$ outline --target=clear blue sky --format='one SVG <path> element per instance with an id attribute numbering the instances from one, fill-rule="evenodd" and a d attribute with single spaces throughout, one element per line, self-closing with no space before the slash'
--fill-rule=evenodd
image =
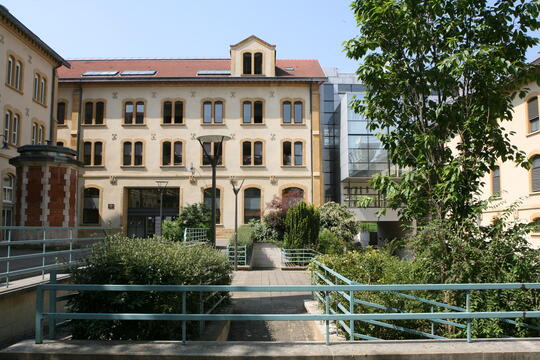
<path id="1" fill-rule="evenodd" d="M 342 42 L 353 37 L 357 32 L 348 0 L 273 0 L 269 1 L 237 0 L 78 0 L 0 0 L 15 16 L 61 55 L 65 58 L 148 57 L 229 57 L 229 46 L 253 34 L 277 46 L 277 57 L 284 59 L 318 59 L 322 66 L 336 66 L 343 72 L 353 72 L 356 68 L 356 62 L 346 58 L 342 50 Z M 538 48 L 529 50 L 528 61 L 540 56 Z"/>

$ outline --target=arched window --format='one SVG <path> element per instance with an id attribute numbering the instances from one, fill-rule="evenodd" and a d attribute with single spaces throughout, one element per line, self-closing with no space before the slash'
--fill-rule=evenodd
<path id="1" fill-rule="evenodd" d="M 242 144 L 242 166 L 258 166 L 263 165 L 263 143 L 260 141 L 243 141 Z"/>
<path id="2" fill-rule="evenodd" d="M 65 124 L 66 116 L 66 103 L 62 101 L 63 102 L 58 102 L 57 107 L 57 124 L 59 125 L 63 125 Z"/>
<path id="3" fill-rule="evenodd" d="M 536 233 L 540 233 L 540 217 L 533 219 L 533 226 L 534 224 L 533 232 Z"/>
<path id="4" fill-rule="evenodd" d="M 284 210 L 288 209 L 292 206 L 301 201 L 304 199 L 304 190 L 300 188 L 296 187 L 288 187 L 282 190 L 282 206 Z"/>
<path id="5" fill-rule="evenodd" d="M 85 113 L 84 120 L 84 124 L 92 124 L 93 122 L 93 109 L 94 107 L 93 102 L 86 102 L 85 105 L 85 110 L 84 115 Z"/>
<path id="6" fill-rule="evenodd" d="M 303 103 L 300 101 L 295 101 L 294 106 L 294 123 L 297 124 L 302 124 L 303 122 Z"/>
<path id="7" fill-rule="evenodd" d="M 46 79 L 42 78 L 41 81 L 40 96 L 39 100 L 41 104 L 45 104 L 46 100 Z"/>
<path id="8" fill-rule="evenodd" d="M 531 177 L 532 192 L 540 192 L 540 155 L 537 155 L 532 158 Z"/>
<path id="9" fill-rule="evenodd" d="M 527 102 L 528 110 L 529 132 L 532 132 L 539 131 L 540 129 L 539 108 L 538 97 L 536 96 L 532 98 Z"/>
<path id="10" fill-rule="evenodd" d="M 95 114 L 95 124 L 99 124 L 97 125 L 103 124 L 104 116 L 104 102 L 100 101 L 97 101 L 95 105 L 96 109 Z"/>
<path id="11" fill-rule="evenodd" d="M 38 101 L 39 99 L 39 88 L 40 76 L 37 74 L 35 74 L 34 77 L 34 92 L 33 96 L 34 100 Z"/>
<path id="12" fill-rule="evenodd" d="M 175 142 L 167 141 L 162 142 L 162 166 L 168 166 L 173 165 L 178 166 L 183 164 L 183 143 L 180 141 L 173 141 Z"/>
<path id="13" fill-rule="evenodd" d="M 8 57 L 7 68 L 7 74 L 6 83 L 10 85 L 13 85 L 13 70 L 14 58 L 11 56 Z"/>
<path id="14" fill-rule="evenodd" d="M 21 80 L 22 74 L 22 65 L 20 61 L 17 61 L 15 67 L 15 77 L 14 86 L 17 90 L 21 90 L 21 86 L 22 84 Z"/>
<path id="15" fill-rule="evenodd" d="M 100 222 L 99 208 L 100 194 L 100 190 L 96 188 L 91 187 L 84 189 L 83 199 L 83 224 L 99 224 Z"/>
<path id="16" fill-rule="evenodd" d="M 243 74 L 252 74 L 252 70 L 251 72 L 252 66 L 252 54 L 249 52 L 245 52 L 243 55 Z"/>
<path id="17" fill-rule="evenodd" d="M 283 120 L 282 120 L 284 124 L 290 124 L 292 116 L 291 115 L 291 102 L 289 101 L 284 101 L 282 107 L 283 116 Z"/>
<path id="18" fill-rule="evenodd" d="M 138 124 L 144 124 L 145 106 L 144 102 L 140 101 L 139 100 L 136 104 L 136 112 L 135 123 Z"/>
<path id="19" fill-rule="evenodd" d="M 216 188 L 216 222 L 217 224 L 221 224 L 221 213 L 220 209 L 221 205 L 221 192 L 219 188 Z M 212 188 L 207 188 L 205 189 L 204 190 L 204 198 L 203 202 L 210 208 L 212 207 Z"/>
<path id="20" fill-rule="evenodd" d="M 19 120 L 20 116 L 19 114 L 14 114 L 13 116 L 12 125 L 11 138 L 11 142 L 13 145 L 17 145 L 19 143 L 18 142 Z"/>
<path id="21" fill-rule="evenodd" d="M 4 137 L 3 141 L 5 142 L 9 142 L 10 136 L 10 132 L 12 117 L 13 116 L 11 112 L 12 111 L 6 111 L 5 115 L 4 126 L 4 134 L 3 132 Z"/>
<path id="22" fill-rule="evenodd" d="M 500 167 L 496 165 L 493 169 L 492 174 L 492 194 L 495 196 L 500 196 L 501 191 L 500 174 Z"/>
<path id="23" fill-rule="evenodd" d="M 254 54 L 254 74 L 262 74 L 262 65 L 263 57 L 262 53 L 258 52 Z"/>
<path id="24" fill-rule="evenodd" d="M 132 124 L 133 122 L 133 110 L 134 110 L 133 106 L 133 102 L 129 101 L 125 103 L 124 108 L 124 124 Z"/>
<path id="25" fill-rule="evenodd" d="M 252 219 L 260 220 L 261 216 L 261 190 L 258 188 L 246 188 L 244 191 L 244 224 L 246 224 Z"/>

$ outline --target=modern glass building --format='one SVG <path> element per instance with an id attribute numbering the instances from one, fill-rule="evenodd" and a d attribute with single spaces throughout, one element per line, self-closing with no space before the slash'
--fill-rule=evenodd
<path id="1" fill-rule="evenodd" d="M 391 174 L 399 177 L 399 169 L 389 161 L 387 152 L 382 146 L 375 132 L 371 131 L 368 126 L 368 120 L 353 111 L 350 104 L 353 99 L 361 99 L 364 95 L 365 88 L 356 78 L 356 74 L 346 73 L 339 73 L 337 68 L 324 68 L 328 82 L 322 85 L 321 98 L 321 128 L 323 135 L 323 163 L 325 194 L 325 200 L 338 202 L 346 205 L 366 224 L 365 229 L 361 234 L 361 243 L 380 244 L 386 240 L 402 236 L 401 224 L 396 211 L 388 210 L 384 216 L 378 216 L 376 212 L 385 206 L 385 199 L 375 190 L 370 187 L 369 181 L 376 173 Z"/>

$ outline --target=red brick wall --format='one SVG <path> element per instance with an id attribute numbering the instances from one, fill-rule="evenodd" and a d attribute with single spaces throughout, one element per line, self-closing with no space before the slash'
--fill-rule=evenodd
<path id="1" fill-rule="evenodd" d="M 42 214 L 41 206 L 42 200 L 42 186 L 41 182 L 43 177 L 43 170 L 41 166 L 29 166 L 28 171 L 28 184 L 26 184 L 26 193 L 27 191 L 26 202 L 27 206 L 26 213 L 27 217 L 26 226 L 42 226 L 40 218 Z"/>
<path id="2" fill-rule="evenodd" d="M 64 177 L 66 173 L 66 168 L 56 167 L 49 167 L 50 174 L 49 183 L 50 185 L 48 210 L 49 208 L 48 221 L 48 226 L 62 226 L 64 219 L 64 200 L 66 195 L 64 187 L 65 183 Z"/>
<path id="3" fill-rule="evenodd" d="M 75 214 L 76 216 L 76 212 L 77 184 L 77 180 L 78 172 L 76 169 L 72 169 L 70 179 L 69 178 L 70 183 L 69 206 L 69 225 L 67 226 L 72 226 L 70 227 L 76 226 L 76 221 Z"/>

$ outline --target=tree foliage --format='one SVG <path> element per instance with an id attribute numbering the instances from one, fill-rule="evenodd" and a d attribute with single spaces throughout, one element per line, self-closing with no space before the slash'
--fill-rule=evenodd
<path id="1" fill-rule="evenodd" d="M 320 223 L 320 217 L 318 209 L 311 205 L 307 205 L 303 200 L 288 209 L 285 220 L 285 225 L 286 229 L 284 239 L 284 247 L 297 249 L 306 248 L 311 248 L 316 246 L 319 233 Z"/>
<path id="2" fill-rule="evenodd" d="M 344 205 L 333 202 L 328 202 L 319 208 L 321 228 L 327 229 L 343 240 L 351 243 L 360 230 L 360 222 L 352 212 Z"/>
<path id="3" fill-rule="evenodd" d="M 380 174 L 373 179 L 373 186 L 385 195 L 391 208 L 400 209 L 404 218 L 429 219 L 450 218 L 460 220 L 475 214 L 481 206 L 477 196 L 482 185 L 482 177 L 499 161 L 515 161 L 519 166 L 528 167 L 524 153 L 511 143 L 511 133 L 504 130 L 503 123 L 512 119 L 512 101 L 517 95 L 524 97 L 526 90 L 523 85 L 540 79 L 539 74 L 526 60 L 525 51 L 539 42 L 527 33 L 540 27 L 540 3 L 536 0 L 498 0 L 494 2 L 482 0 L 356 0 L 351 4 L 361 34 L 345 43 L 348 58 L 362 61 L 356 74 L 368 90 L 364 101 L 356 100 L 352 107 L 369 119 L 371 131 L 385 130 L 380 139 L 392 162 L 405 170 L 400 180 Z"/>
<path id="4" fill-rule="evenodd" d="M 167 220 L 163 222 L 162 236 L 170 240 L 179 241 L 183 241 L 184 230 L 187 228 L 206 228 L 211 230 L 211 210 L 205 203 L 195 203 L 184 207 L 181 209 L 177 218 L 173 220 Z"/>

